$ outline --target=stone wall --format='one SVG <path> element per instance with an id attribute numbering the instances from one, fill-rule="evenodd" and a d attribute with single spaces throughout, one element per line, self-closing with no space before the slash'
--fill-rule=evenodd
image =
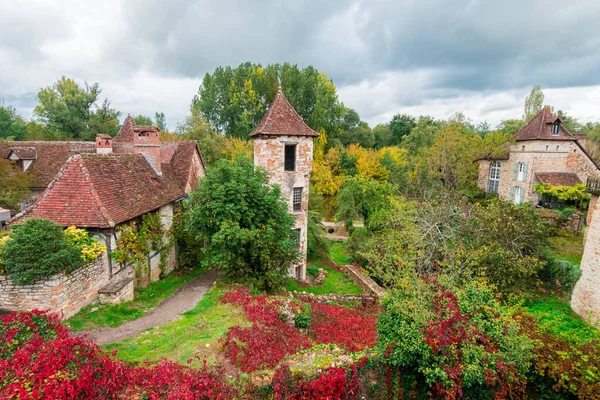
<path id="1" fill-rule="evenodd" d="M 587 321 L 594 324 L 600 328 L 600 203 L 597 198 L 592 203 L 594 206 L 589 209 L 588 213 L 591 214 L 591 222 L 586 231 L 583 256 L 581 264 L 581 268 L 582 274 L 574 289 L 571 301 L 572 308 Z M 593 198 L 598 196 L 592 195 Z"/>
<path id="2" fill-rule="evenodd" d="M 381 297 L 385 294 L 385 290 L 374 281 L 365 273 L 361 269 L 358 265 L 350 264 L 344 267 L 344 272 L 346 276 L 353 280 L 354 283 L 365 292 L 369 294 L 374 296 Z"/>
<path id="3" fill-rule="evenodd" d="M 6 276 L 0 276 L 0 309 L 15 311 L 20 311 L 36 309 L 49 310 L 62 313 L 62 318 L 68 318 L 76 313 L 83 307 L 91 303 L 97 299 L 99 290 L 109 282 L 108 270 L 105 264 L 105 257 L 99 257 L 92 265 L 78 269 L 69 274 L 59 273 L 46 280 L 27 285 L 18 285 L 14 283 Z"/>
<path id="4" fill-rule="evenodd" d="M 324 304 L 358 303 L 365 304 L 374 304 L 378 302 L 379 296 L 367 294 L 358 295 L 338 294 L 324 294 L 316 295 L 311 293 L 299 292 L 291 292 L 291 296 L 299 300 L 308 301 Z"/>
<path id="5" fill-rule="evenodd" d="M 303 257 L 301 263 L 290 271 L 293 276 L 302 281 L 306 280 L 307 227 L 308 215 L 308 195 L 310 175 L 312 170 L 313 154 L 313 138 L 301 136 L 281 136 L 269 138 L 254 138 L 254 164 L 266 169 L 270 175 L 270 183 L 279 185 L 284 198 L 288 200 L 290 213 L 296 217 L 295 229 L 300 229 L 300 239 L 299 250 Z M 286 144 L 296 144 L 296 171 L 284 171 L 284 148 Z M 301 211 L 292 211 L 292 200 L 293 188 L 303 188 L 302 195 L 302 204 Z"/>

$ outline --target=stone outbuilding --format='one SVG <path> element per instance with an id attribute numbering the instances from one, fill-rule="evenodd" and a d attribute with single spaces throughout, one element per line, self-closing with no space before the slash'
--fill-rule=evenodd
<path id="1" fill-rule="evenodd" d="M 600 173 L 600 169 L 585 150 L 583 143 L 566 129 L 561 118 L 553 115 L 549 109 L 545 107 L 522 128 L 513 138 L 508 151 L 504 154 L 490 156 L 479 161 L 479 167 L 478 186 L 488 193 L 498 193 L 500 198 L 518 203 L 528 202 L 536 205 L 549 206 L 553 205 L 553 199 L 543 199 L 533 190 L 537 184 L 543 182 L 556 186 L 572 186 L 576 184 L 585 182 L 589 176 L 595 176 Z"/>
<path id="2" fill-rule="evenodd" d="M 254 164 L 266 169 L 270 175 L 270 183 L 279 185 L 284 198 L 288 199 L 289 211 L 295 218 L 296 223 L 293 229 L 298 241 L 298 247 L 302 256 L 301 262 L 290 269 L 290 275 L 300 280 L 306 280 L 308 205 L 309 183 L 313 160 L 313 140 L 320 135 L 309 127 L 291 105 L 280 88 L 273 102 L 265 115 L 254 131 L 249 134 L 254 141 Z"/>
<path id="3" fill-rule="evenodd" d="M 122 282 L 145 285 L 151 280 L 159 280 L 161 274 L 167 274 L 177 266 L 176 246 L 169 246 L 148 254 L 148 273 L 143 276 L 136 276 L 133 265 L 122 265 L 115 262 L 110 254 L 116 247 L 120 226 L 139 220 L 146 214 L 159 214 L 162 226 L 166 232 L 171 228 L 175 211 L 180 201 L 197 187 L 199 179 L 205 175 L 205 164 L 195 141 L 161 142 L 158 128 L 151 126 L 136 126 L 134 120 L 128 115 L 118 135 L 114 139 L 107 135 L 98 135 L 95 142 L 69 142 L 60 144 L 41 142 L 20 142 L 18 148 L 11 144 L 7 154 L 34 158 L 25 170 L 34 174 L 35 185 L 48 185 L 26 209 L 9 220 L 9 224 L 16 224 L 33 217 L 48 219 L 62 226 L 73 226 L 87 229 L 94 238 L 107 246 L 107 251 L 95 265 L 93 282 L 87 281 L 88 273 L 80 273 L 75 283 L 71 283 L 72 278 L 66 276 L 64 281 L 79 289 L 73 289 L 73 295 L 88 300 L 66 303 L 61 300 L 61 310 L 68 309 L 71 314 L 86 303 L 97 298 L 99 293 L 120 299 L 119 290 L 131 290 Z M 20 289 L 14 287 L 16 295 L 11 297 L 15 305 Z M 53 178 L 46 182 L 46 177 L 53 172 Z M 57 161 L 62 161 L 62 166 L 56 170 Z M 62 292 L 57 292 L 59 297 L 66 297 Z M 29 149 L 26 153 L 19 148 Z"/>

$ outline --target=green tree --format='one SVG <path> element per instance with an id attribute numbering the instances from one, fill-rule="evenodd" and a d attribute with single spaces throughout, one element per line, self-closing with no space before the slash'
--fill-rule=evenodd
<path id="1" fill-rule="evenodd" d="M 288 268 L 298 260 L 299 255 L 292 231 L 294 217 L 288 213 L 288 206 L 278 186 L 269 185 L 269 173 L 261 168 L 255 168 L 251 160 L 244 158 L 239 158 L 231 162 L 222 160 L 214 167 L 208 170 L 206 177 L 201 180 L 198 189 L 190 194 L 190 198 L 184 219 L 186 233 L 195 238 L 198 244 L 204 243 L 208 264 L 217 266 L 224 274 L 227 279 L 239 282 L 251 283 L 261 290 L 273 291 L 282 287 L 287 276 Z"/>
<path id="2" fill-rule="evenodd" d="M 30 193 L 29 187 L 31 186 L 32 176 L 26 173 L 12 162 L 6 159 L 0 158 L 0 205 L 1 207 L 17 211 L 20 202 L 27 199 Z"/>
<path id="3" fill-rule="evenodd" d="M 138 115 L 137 115 L 133 118 L 136 125 L 139 125 L 150 126 L 154 125 L 152 118 L 140 114 Z"/>
<path id="4" fill-rule="evenodd" d="M 409 115 L 405 114 L 395 114 L 389 123 L 389 127 L 391 134 L 389 145 L 400 145 L 404 137 L 408 136 L 416 125 L 415 118 Z"/>
<path id="5" fill-rule="evenodd" d="M 524 111 L 523 120 L 528 121 L 534 116 L 542 109 L 544 102 L 544 94 L 541 89 L 540 85 L 536 85 L 532 90 L 530 94 L 526 97 L 524 105 Z"/>
<path id="6" fill-rule="evenodd" d="M 51 276 L 59 272 L 69 272 L 83 265 L 83 260 L 81 256 L 81 250 L 65 239 L 63 228 L 48 220 L 33 218 L 11 228 L 10 239 L 2 247 L 2 257 L 8 273 L 13 281 L 18 284 L 28 284 Z"/>
<path id="7" fill-rule="evenodd" d="M 390 203 L 389 199 L 394 189 L 388 183 L 359 177 L 352 177 L 347 179 L 342 186 L 337 196 L 338 202 L 338 208 L 336 214 L 336 220 L 341 221 L 351 220 L 359 217 L 363 218 L 366 225 L 370 223 L 372 218 L 375 218 L 382 213 L 386 213 L 389 208 Z"/>
<path id="8" fill-rule="evenodd" d="M 413 127 L 410 133 L 403 137 L 401 145 L 407 149 L 410 154 L 418 154 L 422 149 L 433 145 L 439 128 L 439 123 L 436 123 L 430 116 L 420 116 L 417 121 L 415 127 Z"/>
<path id="9" fill-rule="evenodd" d="M 384 361 L 404 372 L 408 370 L 412 378 L 415 374 L 423 393 L 432 391 L 435 398 L 453 399 L 460 398 L 473 398 L 482 399 L 519 397 L 527 381 L 526 377 L 533 357 L 534 342 L 521 329 L 515 317 L 519 307 L 500 303 L 494 288 L 480 281 L 471 281 L 463 285 L 457 285 L 449 279 L 430 279 L 423 280 L 414 279 L 391 291 L 382 302 L 384 312 L 378 320 L 378 346 Z"/>
<path id="10" fill-rule="evenodd" d="M 391 135 L 391 131 L 388 124 L 377 124 L 372 130 L 374 137 L 375 143 L 374 147 L 377 149 L 388 146 L 390 142 Z"/>
<path id="11" fill-rule="evenodd" d="M 155 115 L 154 122 L 155 120 L 155 125 L 159 128 L 161 132 L 165 132 L 167 129 L 167 123 L 165 114 L 162 112 L 156 112 Z"/>
<path id="12" fill-rule="evenodd" d="M 525 124 L 525 120 L 515 119 L 511 119 L 509 120 L 504 120 L 498 125 L 497 129 L 505 133 L 511 137 L 515 135 L 522 129 Z"/>
<path id="13" fill-rule="evenodd" d="M 90 140 L 94 138 L 97 133 L 109 134 L 114 136 L 118 131 L 118 117 L 120 113 L 110 107 L 110 102 L 106 99 L 101 105 L 97 104 L 101 90 L 99 84 L 95 83 L 91 86 L 86 83 L 84 88 L 80 87 L 75 81 L 64 76 L 54 84 L 41 90 L 38 94 L 39 103 L 34 110 L 34 114 L 51 131 L 71 139 Z"/>
<path id="14" fill-rule="evenodd" d="M 23 140 L 26 134 L 26 122 L 18 115 L 13 107 L 4 105 L 0 100 L 0 139 L 19 140 Z"/>
<path id="15" fill-rule="evenodd" d="M 277 94 L 279 81 L 283 91 L 292 105 L 308 125 L 316 131 L 323 129 L 334 136 L 340 132 L 344 113 L 346 108 L 339 102 L 335 87 L 327 75 L 309 66 L 302 69 L 289 63 L 269 65 L 263 68 L 260 64 L 252 64 L 247 62 L 235 67 L 219 67 L 211 74 L 205 74 L 197 95 L 192 99 L 191 110 L 202 115 L 214 130 L 234 137 L 246 137 L 259 122 Z"/>

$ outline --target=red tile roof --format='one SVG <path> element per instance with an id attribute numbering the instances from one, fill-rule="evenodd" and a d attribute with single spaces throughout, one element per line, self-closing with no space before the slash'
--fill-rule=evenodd
<path id="1" fill-rule="evenodd" d="M 309 127 L 291 105 L 280 90 L 263 118 L 254 131 L 250 133 L 250 137 L 265 136 L 308 136 L 317 137 L 320 135 Z"/>
<path id="2" fill-rule="evenodd" d="M 53 179 L 58 173 L 69 157 L 74 154 L 95 153 L 95 142 L 54 142 L 32 141 L 15 142 L 13 141 L 0 141 L 0 158 L 7 158 L 12 147 L 27 148 L 35 149 L 36 153 L 36 158 L 27 172 L 33 176 L 33 188 L 46 188 Z"/>
<path id="3" fill-rule="evenodd" d="M 133 143 L 134 137 L 134 129 L 136 125 L 134 119 L 129 114 L 125 119 L 122 126 L 120 130 L 113 140 L 114 142 L 119 143 L 117 142 Z"/>
<path id="4" fill-rule="evenodd" d="M 185 196 L 185 191 L 178 183 L 178 179 L 170 164 L 162 165 L 162 176 L 158 176 L 142 154 L 84 154 L 71 157 L 43 194 L 23 213 L 16 216 L 11 222 L 16 223 L 30 217 L 47 218 L 61 225 L 68 226 L 107 228 L 137 217 Z"/>
<path id="5" fill-rule="evenodd" d="M 539 171 L 534 173 L 540 182 L 548 183 L 554 186 L 573 186 L 582 182 L 576 174 L 572 172 L 558 172 L 554 171 L 540 172 Z"/>
<path id="6" fill-rule="evenodd" d="M 573 141 L 577 139 L 563 126 L 561 117 L 554 116 L 550 110 L 545 106 L 541 111 L 528 122 L 512 139 L 516 141 L 533 140 L 568 140 Z M 551 135 L 551 124 L 558 120 L 560 123 L 558 135 Z"/>

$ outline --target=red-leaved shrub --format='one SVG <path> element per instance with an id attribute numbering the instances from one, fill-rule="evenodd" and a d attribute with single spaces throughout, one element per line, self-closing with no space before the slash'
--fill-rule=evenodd
<path id="1" fill-rule="evenodd" d="M 314 303 L 312 305 L 312 318 L 311 331 L 318 343 L 331 343 L 336 344 L 348 351 L 359 351 L 376 346 L 377 341 L 377 316 L 376 309 L 371 309 L 353 310 L 337 306 Z"/>
<path id="2" fill-rule="evenodd" d="M 238 289 L 223 296 L 222 301 L 243 307 L 247 318 L 254 324 L 249 328 L 234 327 L 230 328 L 222 343 L 225 355 L 244 372 L 251 372 L 257 369 L 268 367 L 273 367 L 286 355 L 295 353 L 311 346 L 308 338 L 293 327 L 288 325 L 279 319 L 279 300 L 265 295 L 253 297 L 247 289 Z"/>
<path id="3" fill-rule="evenodd" d="M 71 337 L 56 315 L 35 310 L 28 313 L 13 313 L 0 317 L 0 398 L 39 399 L 122 399 L 137 398 L 160 399 L 231 399 L 234 394 L 232 387 L 220 379 L 219 375 L 207 369 L 194 370 L 166 361 L 156 365 L 147 364 L 136 368 L 111 358 L 100 350 L 98 346 L 82 337 Z"/>

